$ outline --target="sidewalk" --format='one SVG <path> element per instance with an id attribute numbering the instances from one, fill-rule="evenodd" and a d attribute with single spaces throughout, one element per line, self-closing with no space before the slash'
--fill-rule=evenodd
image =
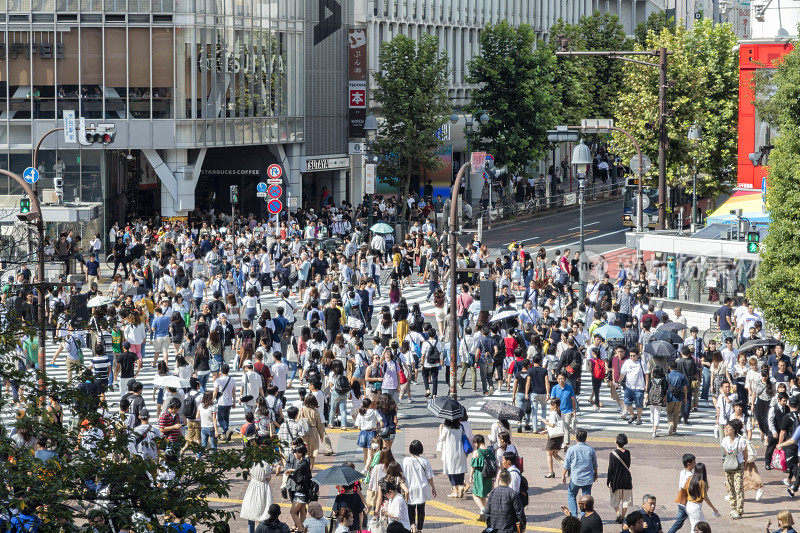
<path id="1" fill-rule="evenodd" d="M 715 532 L 745 532 L 762 531 L 768 519 L 775 520 L 778 511 L 797 508 L 797 504 L 787 499 L 780 472 L 763 472 L 763 463 L 759 463 L 765 486 L 764 498 L 756 504 L 751 491 L 746 494 L 744 519 L 732 521 L 728 515 L 730 508 L 724 498 L 725 493 L 719 445 L 713 440 L 658 440 L 631 438 L 629 446 L 633 458 L 634 504 L 640 503 L 643 495 L 648 493 L 657 496 L 657 512 L 666 531 L 675 519 L 677 508 L 673 500 L 677 492 L 677 482 L 683 453 L 690 452 L 707 465 L 710 481 L 710 498 L 722 515 L 716 519 L 709 508 L 704 509 L 705 517 Z M 438 430 L 428 427 L 399 430 L 393 449 L 395 457 L 401 463 L 411 441 L 418 438 L 425 448 L 424 454 L 433 464 L 438 497 L 426 506 L 426 529 L 453 533 L 467 531 L 480 532 L 486 525 L 477 521 L 479 511 L 469 495 L 463 500 L 447 498 L 450 488 L 446 477 L 441 472 L 441 460 L 435 455 Z M 530 503 L 526 510 L 529 531 L 558 533 L 563 515 L 559 507 L 566 504 L 566 488 L 560 481 L 561 470 L 557 469 L 557 479 L 544 479 L 546 468 L 544 454 L 545 436 L 512 433 L 512 440 L 525 460 L 524 473 L 530 484 Z M 605 481 L 609 452 L 614 449 L 614 436 L 590 433 L 588 443 L 596 449 L 599 463 L 599 478 L 593 487 L 597 512 L 604 519 L 606 531 L 615 532 L 621 528 L 613 522 L 614 512 L 609 503 L 609 494 Z M 361 451 L 356 446 L 357 431 L 331 430 L 331 437 L 337 456 L 320 458 L 320 468 L 350 460 L 360 467 Z M 221 507 L 236 514 L 237 518 L 232 524 L 232 531 L 246 531 L 247 523 L 237 517 L 247 484 L 236 480 L 230 499 L 213 501 Z M 289 522 L 288 506 L 278 493 L 279 479 L 272 479 L 273 498 L 282 506 L 281 520 Z M 321 487 L 320 502 L 328 509 L 331 505 L 336 491 L 331 487 Z M 485 434 L 488 428 L 479 428 L 474 432 Z M 763 447 L 757 446 L 758 453 L 763 455 Z M 688 521 L 683 530 L 688 532 Z"/>

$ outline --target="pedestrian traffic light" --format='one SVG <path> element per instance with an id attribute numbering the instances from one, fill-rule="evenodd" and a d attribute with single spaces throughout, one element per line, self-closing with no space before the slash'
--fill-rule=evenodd
<path id="1" fill-rule="evenodd" d="M 230 203 L 233 204 L 237 204 L 238 202 L 238 187 L 237 185 L 234 185 L 230 186 Z"/>
<path id="2" fill-rule="evenodd" d="M 30 211 L 30 199 L 25 196 L 23 196 L 20 200 L 20 213 L 23 214 L 28 214 Z"/>
<path id="3" fill-rule="evenodd" d="M 759 253 L 759 246 L 758 242 L 748 242 L 747 245 L 747 252 L 752 254 L 756 254 Z"/>
<path id="4" fill-rule="evenodd" d="M 757 231 L 751 231 L 747 233 L 746 240 L 749 243 L 758 243 L 760 240 L 760 233 Z"/>

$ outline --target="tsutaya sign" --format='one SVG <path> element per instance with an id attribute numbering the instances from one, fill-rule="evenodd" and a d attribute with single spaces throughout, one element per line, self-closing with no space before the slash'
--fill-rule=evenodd
<path id="1" fill-rule="evenodd" d="M 215 55 L 210 55 L 203 46 L 198 45 L 197 65 L 199 70 L 214 70 L 221 73 L 223 64 L 226 72 L 235 73 L 242 71 L 250 73 L 261 71 L 266 75 L 270 72 L 285 73 L 284 57 L 279 53 L 277 42 L 273 42 L 273 50 L 270 54 L 269 42 L 263 43 L 260 49 L 255 42 L 248 46 L 238 40 L 230 49 L 226 49 L 224 42 L 218 44 L 220 51 Z"/>
<path id="2" fill-rule="evenodd" d="M 64 56 L 64 44 L 47 42 L 39 43 L 16 42 L 10 43 L 0 43 L 0 60 L 4 60 L 8 55 L 12 60 L 16 59 L 20 56 L 30 58 L 37 55 L 43 59 L 53 59 L 51 58 L 62 59 Z"/>
<path id="3" fill-rule="evenodd" d="M 349 158 L 344 157 L 342 158 L 334 158 L 306 159 L 305 168 L 306 172 L 323 171 L 328 170 L 349 168 Z"/>

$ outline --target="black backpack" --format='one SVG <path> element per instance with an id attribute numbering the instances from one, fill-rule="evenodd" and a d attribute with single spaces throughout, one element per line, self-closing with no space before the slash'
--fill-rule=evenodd
<path id="1" fill-rule="evenodd" d="M 677 401 L 683 401 L 684 392 L 683 387 L 675 387 L 670 383 L 668 386 L 668 394 L 677 399 Z M 651 398 L 651 403 L 654 403 L 652 399 L 652 390 L 650 394 Z"/>
<path id="2" fill-rule="evenodd" d="M 428 341 L 430 346 L 430 349 L 426 356 L 426 363 L 432 365 L 438 365 L 441 359 L 440 356 L 439 351 L 437 347 L 435 342 Z"/>
<path id="3" fill-rule="evenodd" d="M 336 393 L 340 394 L 340 395 L 345 393 L 350 390 L 350 384 L 346 376 L 347 375 L 339 375 L 336 379 L 334 388 Z"/>
<path id="4" fill-rule="evenodd" d="M 316 365 L 313 362 L 305 376 L 307 383 L 320 382 L 322 381 L 322 377 L 320 372 Z"/>
<path id="5" fill-rule="evenodd" d="M 193 394 L 194 390 L 188 394 L 184 401 L 183 408 L 183 415 L 186 420 L 192 420 L 197 418 L 197 406 L 196 399 L 199 394 Z"/>
<path id="6" fill-rule="evenodd" d="M 492 479 L 497 475 L 498 469 L 498 465 L 494 454 L 485 456 L 481 472 L 483 478 Z"/>
<path id="7" fill-rule="evenodd" d="M 529 503 L 529 493 L 528 495 L 529 487 L 528 481 L 526 477 L 520 474 L 520 478 L 519 495 L 523 508 L 525 508 Z"/>

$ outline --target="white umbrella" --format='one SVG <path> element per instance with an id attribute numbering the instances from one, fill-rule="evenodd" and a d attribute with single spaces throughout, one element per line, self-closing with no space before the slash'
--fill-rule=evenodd
<path id="1" fill-rule="evenodd" d="M 112 303 L 111 301 L 100 295 L 99 295 L 90 299 L 87 304 L 87 308 L 93 308 L 100 307 L 104 305 L 108 305 Z"/>
<path id="2" fill-rule="evenodd" d="M 154 385 L 166 388 L 174 388 L 176 389 L 189 387 L 189 380 L 184 380 L 175 375 L 170 374 L 168 375 L 159 375 L 155 377 L 154 381 Z"/>
<path id="3" fill-rule="evenodd" d="M 519 315 L 519 311 L 511 309 L 512 310 L 504 310 L 499 312 L 492 316 L 489 322 L 495 322 L 515 317 Z"/>

